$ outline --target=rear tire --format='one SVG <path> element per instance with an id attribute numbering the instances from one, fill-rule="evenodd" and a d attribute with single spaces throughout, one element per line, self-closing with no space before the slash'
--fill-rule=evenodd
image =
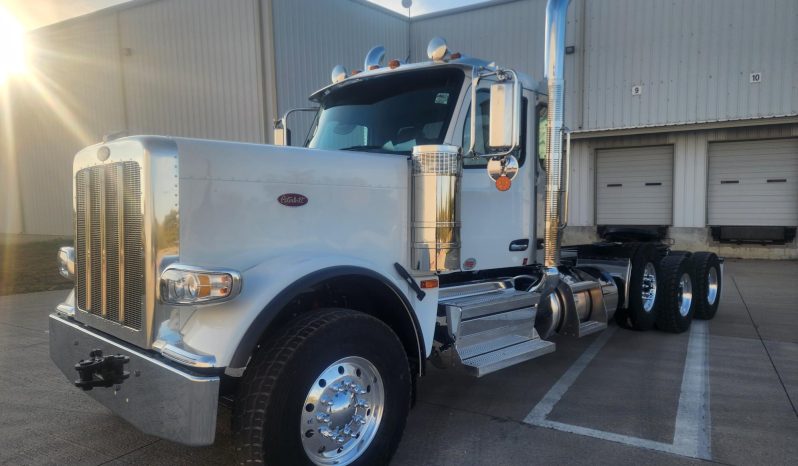
<path id="1" fill-rule="evenodd" d="M 657 296 L 658 286 L 658 271 L 659 253 L 654 243 L 633 243 L 625 247 L 628 254 L 624 255 L 630 258 L 631 266 L 630 282 L 628 283 L 629 291 L 629 300 L 624 309 L 618 309 L 615 315 L 616 323 L 623 327 L 642 331 L 651 329 L 656 321 L 658 310 Z"/>
<path id="2" fill-rule="evenodd" d="M 690 260 L 691 255 L 687 254 L 667 255 L 660 263 L 660 306 L 656 324 L 657 328 L 663 331 L 673 333 L 681 333 L 689 329 L 695 310 L 694 292 L 695 292 L 693 273 Z"/>
<path id="3" fill-rule="evenodd" d="M 695 318 L 705 320 L 709 320 L 713 318 L 717 312 L 719 305 L 722 286 L 722 277 L 720 271 L 720 261 L 716 254 L 709 252 L 697 252 L 691 256 L 691 263 L 695 280 Z"/>
<path id="4" fill-rule="evenodd" d="M 658 312 L 658 301 L 657 297 L 658 285 L 658 272 L 659 254 L 653 244 L 643 244 L 638 249 L 632 261 L 632 276 L 629 296 L 628 317 L 632 328 L 639 331 L 651 329 L 654 325 Z"/>
<path id="5" fill-rule="evenodd" d="M 233 420 L 239 464 L 260 463 L 280 465 L 322 464 L 357 465 L 387 464 L 395 451 L 402 436 L 410 406 L 412 381 L 407 356 L 401 343 L 393 331 L 382 322 L 366 314 L 344 309 L 324 309 L 312 311 L 298 318 L 284 329 L 253 357 L 242 379 L 234 410 Z"/>

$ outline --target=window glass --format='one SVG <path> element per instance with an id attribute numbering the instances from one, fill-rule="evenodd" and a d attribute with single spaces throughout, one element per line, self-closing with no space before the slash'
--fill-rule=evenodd
<path id="1" fill-rule="evenodd" d="M 317 119 L 317 124 L 308 143 L 311 148 L 389 153 L 410 154 L 414 146 L 418 145 L 443 143 L 450 120 L 457 102 L 464 75 L 460 69 L 449 69 L 419 72 L 408 72 L 356 82 L 335 90 L 322 100 L 322 107 Z"/>
<path id="2" fill-rule="evenodd" d="M 548 110 L 546 105 L 540 105 L 537 109 L 537 146 L 538 158 L 541 162 L 541 166 L 545 167 L 545 162 L 547 147 Z"/>
<path id="3" fill-rule="evenodd" d="M 476 152 L 482 154 L 486 153 L 485 141 L 489 139 L 489 126 L 490 94 L 489 89 L 479 89 L 477 94 L 476 142 L 474 148 Z M 463 151 L 466 152 L 470 149 L 471 135 L 471 108 L 469 107 L 463 130 Z M 486 166 L 486 160 L 482 158 L 470 158 L 468 157 L 464 159 L 464 166 Z"/>

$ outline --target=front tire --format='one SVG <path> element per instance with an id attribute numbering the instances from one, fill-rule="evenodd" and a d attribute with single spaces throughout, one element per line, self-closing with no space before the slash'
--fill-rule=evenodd
<path id="1" fill-rule="evenodd" d="M 239 463 L 348 465 L 387 464 L 397 447 L 402 435 L 410 405 L 412 382 L 407 356 L 399 339 L 387 325 L 372 316 L 346 309 L 326 309 L 313 311 L 296 319 L 254 356 L 243 377 L 236 402 L 233 419 Z"/>

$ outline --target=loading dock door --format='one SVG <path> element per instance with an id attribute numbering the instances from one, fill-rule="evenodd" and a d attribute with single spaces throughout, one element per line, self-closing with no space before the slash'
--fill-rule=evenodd
<path id="1" fill-rule="evenodd" d="M 709 226 L 798 226 L 798 138 L 772 140 L 713 143 L 709 145 L 708 217 Z"/>
<path id="2" fill-rule="evenodd" d="M 599 150 L 597 154 L 597 225 L 671 225 L 672 221 L 673 150 L 672 146 L 652 146 L 647 147 Z"/>

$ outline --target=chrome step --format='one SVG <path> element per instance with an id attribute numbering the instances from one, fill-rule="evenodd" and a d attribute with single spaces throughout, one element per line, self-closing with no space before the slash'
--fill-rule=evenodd
<path id="1" fill-rule="evenodd" d="M 539 356 L 553 352 L 556 348 L 554 343 L 539 339 L 526 339 L 528 340 L 499 349 L 461 360 L 466 373 L 477 377 L 481 377 L 488 374 L 513 365 L 530 360 Z"/>
<path id="2" fill-rule="evenodd" d="M 540 298 L 539 294 L 511 289 L 503 289 L 503 290 L 487 293 L 447 299 L 440 302 L 449 313 L 453 309 L 458 309 L 460 314 L 460 320 L 466 320 L 522 308 L 532 307 L 536 306 Z"/>
<path id="3" fill-rule="evenodd" d="M 464 360 L 503 349 L 504 348 L 529 341 L 529 338 L 521 335 L 505 335 L 477 344 L 475 344 L 464 347 L 458 351 L 459 356 Z"/>
<path id="4" fill-rule="evenodd" d="M 514 289 L 512 281 L 508 279 L 502 280 L 487 280 L 472 282 L 455 286 L 443 287 L 439 289 L 439 301 L 445 301 L 460 298 L 464 298 L 472 296 L 481 295 L 506 290 L 510 290 Z"/>
<path id="5" fill-rule="evenodd" d="M 607 328 L 607 324 L 605 322 L 593 321 L 582 322 L 579 326 L 578 335 L 580 338 L 603 330 Z"/>
<path id="6" fill-rule="evenodd" d="M 439 302 L 439 315 L 446 320 L 448 330 L 454 344 L 449 349 L 455 356 L 455 363 L 467 373 L 478 377 L 536 357 L 554 351 L 555 344 L 542 340 L 533 327 L 541 294 L 516 290 L 510 280 L 492 282 L 482 282 L 459 286 L 457 290 L 448 292 Z"/>

